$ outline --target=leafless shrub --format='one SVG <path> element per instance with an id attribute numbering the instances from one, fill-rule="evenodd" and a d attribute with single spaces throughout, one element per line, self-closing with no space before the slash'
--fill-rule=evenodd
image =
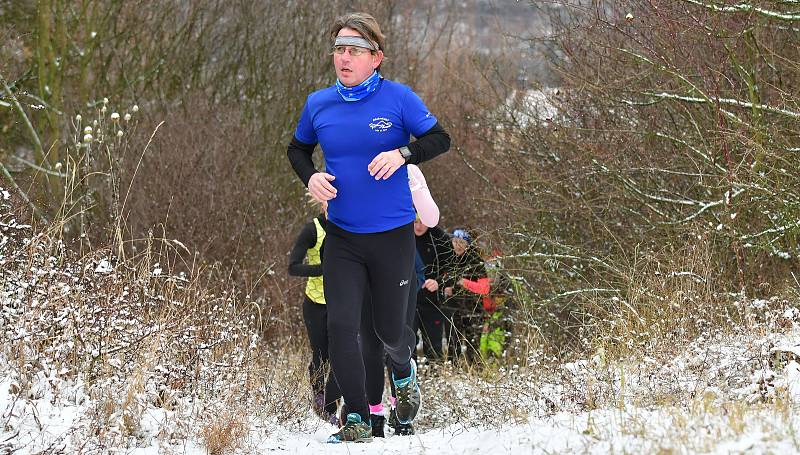
<path id="1" fill-rule="evenodd" d="M 795 85 L 798 57 L 791 31 L 796 20 L 775 3 L 772 9 L 718 8 L 708 2 L 614 2 L 552 2 L 546 29 L 527 38 L 549 51 L 556 87 L 510 78 L 502 57 L 480 60 L 476 77 L 455 78 L 462 84 L 459 131 L 474 131 L 473 148 L 457 150 L 474 175 L 493 183 L 482 193 L 491 219 L 509 221 L 495 230 L 506 268 L 526 278 L 529 305 L 523 318 L 542 332 L 542 339 L 557 350 L 590 346 L 580 340 L 587 335 L 602 336 L 615 331 L 597 321 L 614 321 L 625 326 L 630 311 L 615 302 L 648 301 L 637 313 L 648 307 L 664 312 L 666 326 L 687 328 L 681 312 L 667 311 L 662 299 L 675 303 L 679 294 L 701 294 L 692 316 L 725 325 L 728 310 L 736 299 L 722 296 L 725 290 L 753 295 L 776 291 L 786 285 L 790 263 L 784 259 L 798 255 L 794 220 L 798 183 L 788 170 L 795 166 L 797 95 Z M 700 266 L 702 279 L 718 287 L 718 296 L 705 291 L 707 284 L 686 287 L 686 278 L 651 282 L 649 276 L 676 276 Z M 639 330 L 629 327 L 626 340 Z M 643 289 L 656 290 L 650 297 Z"/>
<path id="2" fill-rule="evenodd" d="M 79 407 L 92 404 L 64 437 L 92 447 L 126 446 L 132 442 L 155 436 L 142 424 L 146 411 L 160 408 L 173 411 L 176 421 L 164 421 L 157 436 L 171 442 L 192 436 L 185 423 L 198 410 L 235 403 L 247 409 L 261 409 L 272 419 L 295 420 L 308 411 L 309 387 L 300 347 L 260 337 L 276 330 L 268 312 L 260 313 L 257 301 L 242 299 L 232 286 L 208 285 L 215 275 L 201 266 L 179 274 L 174 266 L 178 249 L 167 239 L 151 239 L 134 255 L 116 259 L 112 249 L 97 249 L 82 257 L 64 246 L 57 228 L 44 232 L 15 222 L 9 195 L 4 191 L 0 221 L 2 229 L 0 257 L 4 266 L 0 282 L 0 335 L 4 358 L 14 359 L 8 371 L 12 392 L 23 399 L 39 399 L 45 394 Z M 221 420 L 210 418 L 206 426 L 208 447 L 233 446 L 241 439 L 243 421 L 238 414 Z M 74 385 L 67 389 L 60 389 L 66 383 Z"/>

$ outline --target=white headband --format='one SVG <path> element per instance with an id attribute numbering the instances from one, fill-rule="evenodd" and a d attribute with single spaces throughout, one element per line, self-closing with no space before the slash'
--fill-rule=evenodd
<path id="1" fill-rule="evenodd" d="M 375 45 L 362 37 L 358 36 L 337 36 L 335 40 L 334 46 L 353 46 L 365 48 L 369 49 L 374 51 L 377 50 Z"/>

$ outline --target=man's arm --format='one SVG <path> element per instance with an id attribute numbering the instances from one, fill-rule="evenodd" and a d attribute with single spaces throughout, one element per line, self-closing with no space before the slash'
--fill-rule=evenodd
<path id="1" fill-rule="evenodd" d="M 430 160 L 443 153 L 449 150 L 450 144 L 450 136 L 438 122 L 426 132 L 417 138 L 417 140 L 409 144 L 408 148 L 411 154 L 406 164 L 418 164 L 422 162 Z"/>
<path id="2" fill-rule="evenodd" d="M 309 248 L 313 247 L 316 242 L 316 228 L 313 222 L 305 225 L 301 231 L 290 253 L 288 271 L 290 276 L 300 276 L 305 277 L 322 276 L 322 264 L 314 265 L 304 264 L 303 262 Z"/>
<path id="3" fill-rule="evenodd" d="M 471 292 L 482 295 L 488 295 L 491 288 L 490 284 L 490 279 L 486 277 L 480 278 L 474 281 L 466 278 L 462 278 L 457 284 L 459 284 L 466 289 Z"/>
<path id="4" fill-rule="evenodd" d="M 306 144 L 293 137 L 287 149 L 287 155 L 294 170 L 305 186 L 308 187 L 310 177 L 314 174 L 318 172 L 315 168 L 312 159 L 312 157 L 316 144 Z"/>

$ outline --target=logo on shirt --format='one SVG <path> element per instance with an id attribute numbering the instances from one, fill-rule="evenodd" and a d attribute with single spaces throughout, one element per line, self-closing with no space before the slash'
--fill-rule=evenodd
<path id="1" fill-rule="evenodd" d="M 393 124 L 388 118 L 381 117 L 373 118 L 371 123 L 369 123 L 369 127 L 374 131 L 379 132 L 384 132 L 388 130 Z"/>
<path id="2" fill-rule="evenodd" d="M 409 282 L 409 280 L 401 280 L 399 286 L 401 287 L 407 285 Z"/>

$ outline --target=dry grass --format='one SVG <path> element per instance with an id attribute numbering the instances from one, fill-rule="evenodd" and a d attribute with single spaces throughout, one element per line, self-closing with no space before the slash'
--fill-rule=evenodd
<path id="1" fill-rule="evenodd" d="M 266 313 L 261 320 L 258 301 L 240 299 L 237 293 L 208 282 L 217 272 L 199 267 L 190 274 L 173 274 L 169 266 L 178 259 L 178 251 L 168 242 L 152 239 L 147 249 L 125 259 L 115 258 L 114 247 L 97 249 L 83 256 L 63 247 L 57 225 L 48 230 L 35 233 L 28 226 L 4 230 L 2 301 L 0 316 L 1 356 L 14 361 L 9 364 L 10 388 L 19 399 L 39 399 L 50 393 L 53 401 L 66 400 L 72 406 L 86 405 L 84 393 L 91 403 L 85 412 L 93 417 L 77 422 L 74 436 L 89 446 L 118 447 L 149 438 L 153 430 L 165 441 L 177 441 L 191 436 L 185 423 L 199 411 L 209 418 L 203 425 L 203 437 L 212 453 L 222 453 L 238 446 L 247 427 L 243 412 L 202 413 L 204 409 L 260 409 L 269 419 L 294 420 L 308 410 L 309 389 L 304 357 L 293 354 L 306 351 L 294 340 L 271 344 L 260 335 L 275 324 Z M 154 429 L 146 414 L 163 409 L 173 416 Z M 78 382 L 83 385 L 80 393 L 63 396 L 58 384 Z M 11 207 L 4 203 L 0 221 L 7 226 L 13 225 Z"/>
<path id="2" fill-rule="evenodd" d="M 209 455 L 221 455 L 233 453 L 243 445 L 247 432 L 248 426 L 245 418 L 230 411 L 223 411 L 220 413 L 209 417 L 208 421 L 200 430 L 199 435 Z"/>

